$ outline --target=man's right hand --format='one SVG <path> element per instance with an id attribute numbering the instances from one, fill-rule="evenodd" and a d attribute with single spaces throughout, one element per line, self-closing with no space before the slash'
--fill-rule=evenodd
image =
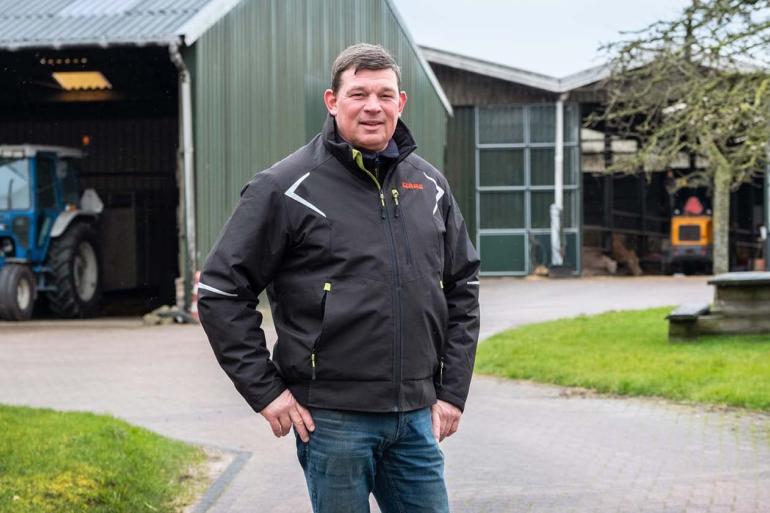
<path id="1" fill-rule="evenodd" d="M 314 431 L 315 427 L 309 411 L 297 402 L 288 389 L 283 392 L 260 412 L 269 423 L 276 437 L 281 437 L 287 435 L 290 431 L 293 424 L 296 431 L 303 442 L 308 442 L 310 437 L 309 432 Z"/>

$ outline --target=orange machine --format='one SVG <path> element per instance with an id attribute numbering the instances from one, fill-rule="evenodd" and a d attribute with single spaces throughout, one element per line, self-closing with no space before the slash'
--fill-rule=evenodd
<path id="1" fill-rule="evenodd" d="M 676 211 L 671 219 L 670 244 L 664 258 L 666 266 L 670 271 L 676 267 L 683 267 L 687 264 L 692 265 L 700 265 L 710 268 L 713 260 L 713 222 L 709 211 L 705 211 L 701 202 L 697 197 L 691 196 L 687 201 L 682 212 Z"/>

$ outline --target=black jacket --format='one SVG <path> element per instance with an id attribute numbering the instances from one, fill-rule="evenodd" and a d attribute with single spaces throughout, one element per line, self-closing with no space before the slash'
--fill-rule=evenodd
<path id="1" fill-rule="evenodd" d="M 479 328 L 478 281 L 479 260 L 467 234 L 464 221 L 443 175 L 413 152 L 416 146 L 406 126 L 399 122 L 394 137 L 399 153 L 384 169 L 366 170 L 360 152 L 336 138 L 334 118 L 329 117 L 322 132 L 304 147 L 256 176 L 242 189 L 241 198 L 208 257 L 199 284 L 199 316 L 219 362 L 253 410 L 260 411 L 288 387 L 299 402 L 305 406 L 373 412 L 407 411 L 431 405 L 437 397 L 464 409 L 472 372 Z M 255 311 L 258 295 L 266 287 L 278 336 L 271 360 L 260 325 L 262 315 Z"/>

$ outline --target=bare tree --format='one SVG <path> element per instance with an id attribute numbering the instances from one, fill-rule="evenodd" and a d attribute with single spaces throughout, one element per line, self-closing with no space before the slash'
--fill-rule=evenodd
<path id="1" fill-rule="evenodd" d="M 590 118 L 589 123 L 603 122 L 615 132 L 638 140 L 638 151 L 631 156 L 614 161 L 609 170 L 636 173 L 665 169 L 683 155 L 701 155 L 708 163 L 707 169 L 697 170 L 688 175 L 685 186 L 706 186 L 712 188 L 714 237 L 714 273 L 728 272 L 730 192 L 763 172 L 770 137 L 770 1 L 728 0 L 695 0 L 677 19 L 657 22 L 640 31 L 625 34 L 626 39 L 605 46 L 611 56 L 611 74 L 603 85 L 606 96 L 606 110 Z"/>

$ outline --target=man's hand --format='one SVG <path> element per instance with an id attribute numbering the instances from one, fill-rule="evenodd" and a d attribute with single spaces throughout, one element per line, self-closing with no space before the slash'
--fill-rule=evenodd
<path id="1" fill-rule="evenodd" d="M 438 399 L 436 404 L 431 407 L 433 434 L 437 441 L 441 442 L 445 438 L 450 436 L 458 430 L 459 426 L 460 418 L 462 414 L 461 410 L 455 406 L 447 402 Z"/>
<path id="2" fill-rule="evenodd" d="M 281 437 L 287 435 L 290 431 L 292 425 L 294 425 L 296 431 L 303 442 L 308 442 L 310 437 L 309 432 L 314 431 L 315 427 L 309 411 L 297 402 L 288 389 L 283 392 L 260 412 L 269 423 L 276 437 Z"/>

